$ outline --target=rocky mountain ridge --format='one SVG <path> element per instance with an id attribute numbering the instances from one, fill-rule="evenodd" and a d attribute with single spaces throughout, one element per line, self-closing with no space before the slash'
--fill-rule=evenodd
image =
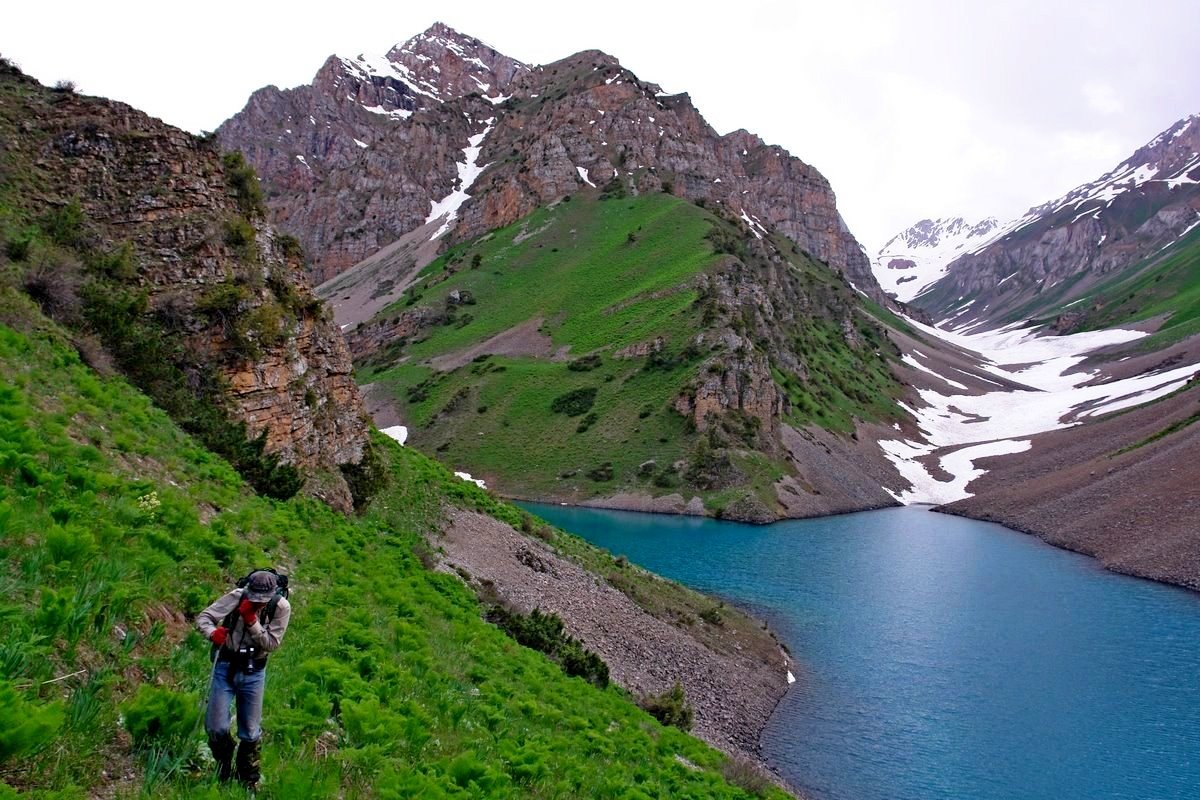
<path id="1" fill-rule="evenodd" d="M 239 158 L 223 159 L 213 145 L 119 103 L 45 88 L 5 63 L 0 110 L 0 137 L 5 157 L 5 198 L 34 219 L 51 220 L 57 242 L 85 254 L 111 253 L 100 282 L 68 253 L 32 238 L 24 248 L 31 262 L 25 288 L 36 297 L 55 295 L 60 317 L 75 325 L 77 314 L 96 314 L 97 303 L 106 302 L 125 325 L 147 320 L 178 346 L 178 363 L 194 391 L 211 380 L 234 421 L 243 422 L 250 437 L 264 436 L 265 451 L 307 472 L 326 471 L 329 476 L 309 488 L 342 509 L 350 506 L 349 490 L 336 467 L 361 461 L 367 442 L 367 421 L 346 345 L 305 277 L 294 243 L 264 223 L 256 206 L 253 178 Z M 90 306 L 82 307 L 77 292 L 89 292 Z"/>
<path id="2" fill-rule="evenodd" d="M 917 300 L 915 304 L 937 318 L 951 317 L 955 326 L 1000 324 L 1055 312 L 1083 297 L 1098 284 L 1179 240 L 1200 222 L 1200 115 L 1192 115 L 1173 124 L 1099 179 L 1076 188 L 1057 199 L 1034 208 L 1008 226 L 986 246 L 958 258 L 949 266 L 947 274 Z"/>
<path id="3" fill-rule="evenodd" d="M 993 216 L 973 223 L 960 217 L 921 220 L 898 234 L 882 246 L 873 261 L 874 273 L 884 291 L 903 302 L 909 302 L 945 274 L 949 263 L 964 254 L 975 251 L 995 238 L 1002 226 Z"/>
<path id="4" fill-rule="evenodd" d="M 828 182 L 811 166 L 743 130 L 720 136 L 705 122 L 686 94 L 668 95 L 621 67 L 616 58 L 590 50 L 544 66 L 530 67 L 502 56 L 479 41 L 439 24 L 394 49 L 383 59 L 331 57 L 311 85 L 288 90 L 267 87 L 255 93 L 245 109 L 217 129 L 223 145 L 242 150 L 261 175 L 275 222 L 304 242 L 315 279 L 326 280 L 428 221 L 458 216 L 449 240 L 461 241 L 509 223 L 580 188 L 618 182 L 631 192 L 666 191 L 694 201 L 720 205 L 758 235 L 776 229 L 806 252 L 842 271 L 858 287 L 882 300 L 867 257 L 842 220 Z"/>

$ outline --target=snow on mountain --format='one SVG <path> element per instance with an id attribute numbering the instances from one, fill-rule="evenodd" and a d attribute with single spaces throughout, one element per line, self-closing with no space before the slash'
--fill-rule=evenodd
<path id="1" fill-rule="evenodd" d="M 883 290 L 904 302 L 909 301 L 945 274 L 950 262 L 962 255 L 984 246 L 1009 226 L 1001 226 L 994 217 L 971 223 L 959 217 L 922 220 L 895 236 L 882 247 L 873 262 L 873 271 Z"/>
<path id="2" fill-rule="evenodd" d="M 430 29 L 394 46 L 383 56 L 358 55 L 352 58 L 337 57 L 346 71 L 362 80 L 385 85 L 394 82 L 401 84 L 418 100 L 417 105 L 423 108 L 426 100 L 438 104 L 475 92 L 495 105 L 509 98 L 504 92 L 516 76 L 529 70 L 528 66 L 504 55 L 477 39 L 460 33 L 440 23 L 435 23 Z M 390 114 L 401 119 L 407 115 L 368 106 L 371 111 Z"/>
<path id="3" fill-rule="evenodd" d="M 1200 184 L 1200 179 L 1190 176 L 1200 165 L 1200 154 L 1193 147 L 1179 146 L 1175 141 L 1191 132 L 1200 131 L 1200 115 L 1192 115 L 1177 122 L 1138 150 L 1128 159 L 1095 181 L 1080 186 L 1054 201 L 1030 210 L 1026 216 L 1031 221 L 1066 210 L 1080 211 L 1076 219 L 1090 215 L 1097 218 L 1121 195 L 1153 182 L 1163 182 L 1170 190 L 1185 184 Z"/>

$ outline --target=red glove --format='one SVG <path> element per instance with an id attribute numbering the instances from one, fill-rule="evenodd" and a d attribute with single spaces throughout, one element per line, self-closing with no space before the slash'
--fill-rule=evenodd
<path id="1" fill-rule="evenodd" d="M 219 647 L 224 645 L 228 636 L 229 632 L 225 627 L 216 627 L 209 638 L 214 643 Z"/>
<path id="2" fill-rule="evenodd" d="M 245 625 L 249 627 L 258 621 L 258 609 L 263 604 L 253 603 L 247 599 L 243 599 L 238 607 L 238 611 Z"/>

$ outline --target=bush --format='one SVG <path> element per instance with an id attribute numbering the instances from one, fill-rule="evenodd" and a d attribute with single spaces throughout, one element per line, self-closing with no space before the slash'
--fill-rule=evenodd
<path id="1" fill-rule="evenodd" d="M 359 512 L 366 508 L 372 498 L 388 485 L 388 470 L 376 447 L 368 442 L 364 450 L 361 460 L 357 463 L 340 464 L 340 469 L 349 487 L 353 500 L 355 510 Z"/>
<path id="2" fill-rule="evenodd" d="M 184 744 L 197 730 L 200 718 L 199 699 L 194 695 L 175 692 L 168 688 L 149 684 L 142 684 L 133 698 L 123 705 L 124 726 L 130 734 L 135 746 L 140 748 L 161 747 L 173 748 Z"/>
<path id="3" fill-rule="evenodd" d="M 520 644 L 543 653 L 559 664 L 566 674 L 576 677 L 581 677 L 602 689 L 609 684 L 609 669 L 599 656 L 583 647 L 582 643 L 566 634 L 561 618 L 552 613 L 544 613 L 535 608 L 530 614 L 525 615 L 500 605 L 493 605 L 485 615 L 486 619 L 499 627 Z"/>
<path id="4" fill-rule="evenodd" d="M 594 412 L 589 413 L 581 420 L 576 429 L 576 433 L 585 433 L 598 419 L 598 415 Z"/>
<path id="5" fill-rule="evenodd" d="M 750 760 L 738 757 L 732 757 L 722 766 L 722 774 L 727 782 L 742 789 L 752 796 L 762 797 L 768 794 L 774 784 L 764 770 Z"/>
<path id="6" fill-rule="evenodd" d="M 598 482 L 604 482 L 611 481 L 614 477 L 614 472 L 612 462 L 604 462 L 586 473 L 587 477 L 592 480 Z"/>
<path id="7" fill-rule="evenodd" d="M 590 410 L 594 403 L 597 392 L 596 387 L 583 387 L 568 392 L 557 397 L 551 402 L 551 410 L 556 413 L 562 413 L 570 417 L 579 416 Z"/>
<path id="8" fill-rule="evenodd" d="M 672 726 L 686 732 L 691 729 L 693 721 L 693 709 L 686 701 L 684 691 L 680 683 L 676 682 L 672 689 L 660 695 L 646 695 L 638 702 L 640 706 L 664 725 Z"/>
<path id="9" fill-rule="evenodd" d="M 568 363 L 567 368 L 572 371 L 583 372 L 594 370 L 602 366 L 602 360 L 598 354 L 591 354 L 572 361 Z"/>
<path id="10" fill-rule="evenodd" d="M 257 259 L 256 233 L 252 224 L 246 219 L 242 217 L 234 217 L 227 220 L 224 227 L 224 240 L 227 245 L 232 248 L 240 259 L 249 263 L 254 263 Z"/>
<path id="11" fill-rule="evenodd" d="M 304 259 L 304 254 L 303 248 L 297 237 L 289 234 L 277 234 L 275 241 L 281 253 L 287 258 Z"/>
<path id="12" fill-rule="evenodd" d="M 28 701 L 9 684 L 0 684 L 0 764 L 35 753 L 52 740 L 63 722 L 63 709 L 61 703 L 41 705 Z"/>
<path id="13" fill-rule="evenodd" d="M 233 190 L 239 207 L 246 216 L 251 218 L 264 217 L 266 211 L 261 187 L 254 169 L 246 162 L 242 152 L 230 151 L 222 157 L 227 182 Z"/>
<path id="14" fill-rule="evenodd" d="M 75 81 L 68 79 L 62 79 L 55 82 L 53 89 L 55 92 L 67 94 L 75 94 L 77 91 L 77 85 Z"/>

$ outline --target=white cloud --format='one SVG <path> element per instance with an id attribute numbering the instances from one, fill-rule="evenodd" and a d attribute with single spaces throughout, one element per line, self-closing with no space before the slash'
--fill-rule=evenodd
<path id="1" fill-rule="evenodd" d="M 1124 110 L 1124 105 L 1118 97 L 1116 91 L 1110 84 L 1100 81 L 1087 81 L 1082 88 L 1083 94 L 1088 105 L 1096 111 L 1102 114 L 1115 114 Z"/>

